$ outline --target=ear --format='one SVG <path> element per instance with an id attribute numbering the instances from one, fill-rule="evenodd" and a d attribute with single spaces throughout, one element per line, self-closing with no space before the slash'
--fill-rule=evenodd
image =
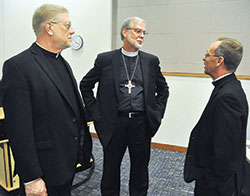
<path id="1" fill-rule="evenodd" d="M 123 28 L 122 33 L 125 39 L 127 37 L 128 31 L 126 28 Z"/>
<path id="2" fill-rule="evenodd" d="M 46 32 L 50 35 L 52 36 L 54 32 L 53 31 L 53 26 L 51 22 L 47 21 L 44 26 L 45 29 L 45 33 Z"/>
<path id="3" fill-rule="evenodd" d="M 216 66 L 218 67 L 222 65 L 224 65 L 224 57 L 220 56 L 219 55 Z"/>

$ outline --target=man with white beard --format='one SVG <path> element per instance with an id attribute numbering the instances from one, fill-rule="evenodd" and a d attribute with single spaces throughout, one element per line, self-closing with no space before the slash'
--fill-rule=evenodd
<path id="1" fill-rule="evenodd" d="M 143 196 L 147 195 L 148 183 L 148 164 L 150 157 L 150 147 L 151 139 L 157 131 L 161 123 L 164 113 L 169 93 L 166 81 L 160 70 L 159 61 L 158 57 L 151 54 L 139 51 L 142 46 L 146 32 L 145 22 L 141 18 L 135 17 L 129 17 L 123 23 L 121 29 L 121 38 L 123 42 L 123 47 L 119 49 L 99 54 L 96 59 L 94 66 L 83 78 L 80 84 L 80 88 L 86 107 L 88 115 L 94 122 L 95 128 L 103 147 L 104 157 L 103 173 L 101 185 L 102 196 L 120 196 L 120 168 L 122 159 L 128 146 L 130 158 L 130 171 L 129 190 L 130 196 Z M 94 95 L 93 89 L 98 82 L 98 88 L 96 98 Z"/>

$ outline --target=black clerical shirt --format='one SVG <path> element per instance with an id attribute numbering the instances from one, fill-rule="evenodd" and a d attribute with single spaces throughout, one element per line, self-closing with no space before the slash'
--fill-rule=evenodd
<path id="1" fill-rule="evenodd" d="M 136 70 L 135 68 L 136 60 L 137 56 L 131 57 L 129 57 L 124 55 L 129 77 L 130 80 L 134 69 L 135 69 L 135 73 L 132 79 L 132 84 L 136 86 L 131 89 L 131 94 L 128 93 L 128 88 L 124 86 L 128 84 L 128 80 L 126 72 L 124 63 L 123 62 L 120 66 L 120 94 L 119 99 L 118 110 L 123 112 L 134 111 L 144 111 L 144 106 L 143 85 L 143 81 L 141 65 L 139 55 L 138 58 L 139 58 L 136 66 Z"/>

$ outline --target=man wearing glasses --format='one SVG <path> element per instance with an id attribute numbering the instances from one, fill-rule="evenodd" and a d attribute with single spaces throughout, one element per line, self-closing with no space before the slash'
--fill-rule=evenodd
<path id="1" fill-rule="evenodd" d="M 192 131 L 190 138 L 185 162 L 184 173 L 184 178 L 186 182 L 196 181 L 194 193 L 195 196 L 245 196 L 243 186 L 245 182 L 244 177 L 245 173 L 246 151 L 246 131 L 248 115 L 248 103 L 240 82 L 236 77 L 234 73 L 239 65 L 242 58 L 243 50 L 242 44 L 232 38 L 221 38 L 210 46 L 203 59 L 205 65 L 204 72 L 210 76 L 213 80 L 214 89 L 207 105 L 200 119 Z"/>
<path id="2" fill-rule="evenodd" d="M 9 140 L 14 155 L 16 170 L 20 178 L 20 195 L 34 196 L 39 195 L 44 196 L 48 195 L 53 196 L 70 196 L 72 182 L 77 163 L 81 162 L 87 165 L 90 161 L 91 150 L 92 144 L 84 113 L 84 109 L 77 85 L 70 66 L 61 55 L 62 51 L 71 46 L 71 37 L 74 33 L 67 10 L 63 7 L 51 4 L 44 4 L 37 9 L 34 13 L 32 22 L 34 31 L 36 35 L 36 41 L 30 48 L 6 61 L 3 67 L 3 105 L 5 112 L 5 131 Z"/>
<path id="3" fill-rule="evenodd" d="M 104 160 L 103 173 L 101 185 L 102 196 L 116 196 L 120 195 L 120 168 L 122 159 L 127 148 L 130 156 L 130 170 L 129 191 L 131 196 L 143 196 L 147 194 L 148 184 L 148 164 L 150 157 L 150 147 L 151 139 L 155 134 L 159 127 L 164 114 L 167 100 L 169 94 L 167 84 L 160 70 L 159 59 L 153 55 L 139 50 L 142 46 L 146 33 L 146 29 L 144 21 L 137 17 L 126 18 L 121 27 L 121 38 L 123 42 L 123 48 L 99 54 L 96 59 L 94 66 L 83 78 L 80 84 L 80 88 L 86 107 L 88 113 L 93 121 L 104 151 Z M 93 88 L 98 81 L 98 89 L 96 99 L 94 96 Z"/>

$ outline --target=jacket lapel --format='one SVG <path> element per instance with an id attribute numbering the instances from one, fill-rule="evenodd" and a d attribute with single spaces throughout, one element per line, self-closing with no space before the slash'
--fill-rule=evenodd
<path id="1" fill-rule="evenodd" d="M 141 66 L 142 72 L 143 82 L 144 94 L 145 100 L 147 103 L 146 97 L 147 99 L 148 89 L 147 87 L 150 85 L 148 85 L 149 79 L 149 64 L 147 60 L 147 57 L 142 53 L 144 52 L 139 51 L 139 54 Z"/>
<path id="2" fill-rule="evenodd" d="M 51 81 L 56 87 L 58 90 L 68 103 L 74 112 L 74 109 L 67 96 L 67 94 L 66 94 L 62 84 L 58 77 L 51 68 L 52 67 L 47 65 L 49 65 L 49 63 L 42 52 L 40 50 L 38 47 L 39 46 L 34 45 L 37 43 L 33 43 L 33 44 L 30 49 L 31 49 L 32 54 L 34 54 L 34 58 L 37 63 L 38 63 L 42 70 L 46 73 L 48 77 Z M 70 70 L 70 76 L 72 79 L 72 73 Z M 67 69 L 69 69 L 68 66 L 69 66 L 67 63 Z M 75 86 L 75 82 L 73 79 L 74 83 L 74 87 Z"/>
<path id="3" fill-rule="evenodd" d="M 209 107 L 210 105 L 211 104 L 218 93 L 219 92 L 219 88 L 216 88 L 216 86 L 213 90 L 208 102 L 203 112 L 203 115 Z"/>
<path id="4" fill-rule="evenodd" d="M 115 50 L 113 56 L 112 63 L 113 71 L 113 75 L 115 87 L 117 98 L 119 98 L 119 94 L 120 88 L 119 86 L 120 82 L 120 65 L 124 64 L 123 63 L 121 52 L 120 50 Z"/>
<path id="5" fill-rule="evenodd" d="M 68 72 L 73 83 L 73 87 L 75 92 L 76 92 L 76 96 L 78 100 L 79 103 L 83 103 L 79 93 L 78 94 L 79 90 L 78 92 L 78 86 L 76 80 L 74 76 L 71 68 L 68 62 L 62 57 L 64 61 L 65 65 L 66 63 L 66 67 L 68 71 Z"/>
<path id="6" fill-rule="evenodd" d="M 214 88 L 207 104 L 200 118 L 200 119 L 197 124 L 198 124 L 203 117 L 206 113 L 208 109 L 213 102 L 215 98 L 226 83 L 232 80 L 236 80 L 236 77 L 234 73 L 231 74 L 213 83 L 215 87 Z"/>

